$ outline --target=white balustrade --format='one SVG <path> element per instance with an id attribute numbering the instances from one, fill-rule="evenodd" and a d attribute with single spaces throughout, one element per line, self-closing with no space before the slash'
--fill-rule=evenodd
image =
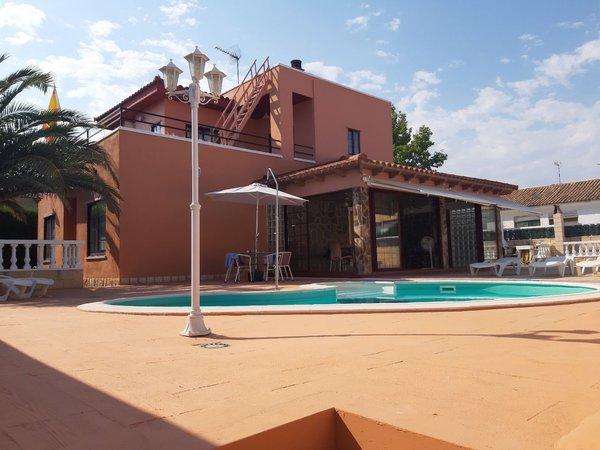
<path id="1" fill-rule="evenodd" d="M 564 255 L 572 259 L 579 257 L 595 257 L 600 256 L 600 241 L 577 241 L 573 242 L 564 242 Z"/>
<path id="2" fill-rule="evenodd" d="M 50 269 L 57 270 L 73 270 L 82 268 L 81 259 L 81 248 L 84 241 L 74 240 L 4 240 L 0 239 L 0 271 L 4 270 L 17 271 L 26 271 Z M 3 251 L 5 246 L 10 249 L 10 258 L 3 259 Z M 60 267 L 57 264 L 57 247 L 62 255 Z M 31 255 L 34 250 L 37 262 L 35 266 L 31 266 L 32 260 Z M 45 254 L 48 258 L 43 258 Z"/>

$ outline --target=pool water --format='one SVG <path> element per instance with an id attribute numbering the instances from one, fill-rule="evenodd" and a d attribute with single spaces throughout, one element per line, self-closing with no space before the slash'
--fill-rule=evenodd
<path id="1" fill-rule="evenodd" d="M 402 282 L 359 281 L 355 282 L 337 282 L 312 284 L 310 288 L 292 291 L 240 292 L 206 292 L 201 294 L 201 306 L 217 306 L 221 307 L 234 306 L 289 305 L 368 303 L 404 303 L 481 300 L 547 297 L 598 292 L 595 288 L 577 285 L 527 282 L 476 282 L 460 281 Z M 125 306 L 181 307 L 190 306 L 190 294 L 178 295 L 150 296 L 114 300 L 110 304 Z"/>

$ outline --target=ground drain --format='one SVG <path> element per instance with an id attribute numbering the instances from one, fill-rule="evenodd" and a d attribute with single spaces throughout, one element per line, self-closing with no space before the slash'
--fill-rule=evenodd
<path id="1" fill-rule="evenodd" d="M 210 342 L 212 343 L 201 344 L 200 346 L 206 349 L 219 349 L 229 347 L 229 344 L 221 342 Z"/>

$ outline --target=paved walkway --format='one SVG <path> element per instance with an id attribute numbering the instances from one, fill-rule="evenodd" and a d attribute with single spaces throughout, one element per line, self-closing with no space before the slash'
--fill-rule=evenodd
<path id="1" fill-rule="evenodd" d="M 0 304 L 0 449 L 75 448 L 158 448 L 203 449 L 222 444 L 333 406 L 423 434 L 470 447 L 488 449 L 594 448 L 600 445 L 600 303 L 480 311 L 382 314 L 251 316 L 217 316 L 206 318 L 215 335 L 195 340 L 178 336 L 184 318 L 86 313 L 73 307 L 80 303 L 126 295 L 184 290 L 183 286 L 90 289 L 52 292 L 53 298 Z M 226 349 L 204 349 L 201 344 L 218 341 L 230 344 Z"/>

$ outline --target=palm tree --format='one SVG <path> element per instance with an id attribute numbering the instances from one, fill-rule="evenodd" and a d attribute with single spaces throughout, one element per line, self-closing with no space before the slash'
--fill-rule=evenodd
<path id="1" fill-rule="evenodd" d="M 45 195 L 55 195 L 67 206 L 66 198 L 69 192 L 80 190 L 95 193 L 104 199 L 109 210 L 117 212 L 120 198 L 117 188 L 117 182 L 110 156 L 97 144 L 86 139 L 86 131 L 98 128 L 97 124 L 83 114 L 70 110 L 49 111 L 19 100 L 18 96 L 29 88 L 38 89 L 45 93 L 53 83 L 52 76 L 33 67 L 25 67 L 0 79 L 0 206 L 17 217 L 23 216 L 24 211 L 16 201 L 19 197 L 40 198 Z M 0 66 L 8 56 L 0 53 Z"/>

